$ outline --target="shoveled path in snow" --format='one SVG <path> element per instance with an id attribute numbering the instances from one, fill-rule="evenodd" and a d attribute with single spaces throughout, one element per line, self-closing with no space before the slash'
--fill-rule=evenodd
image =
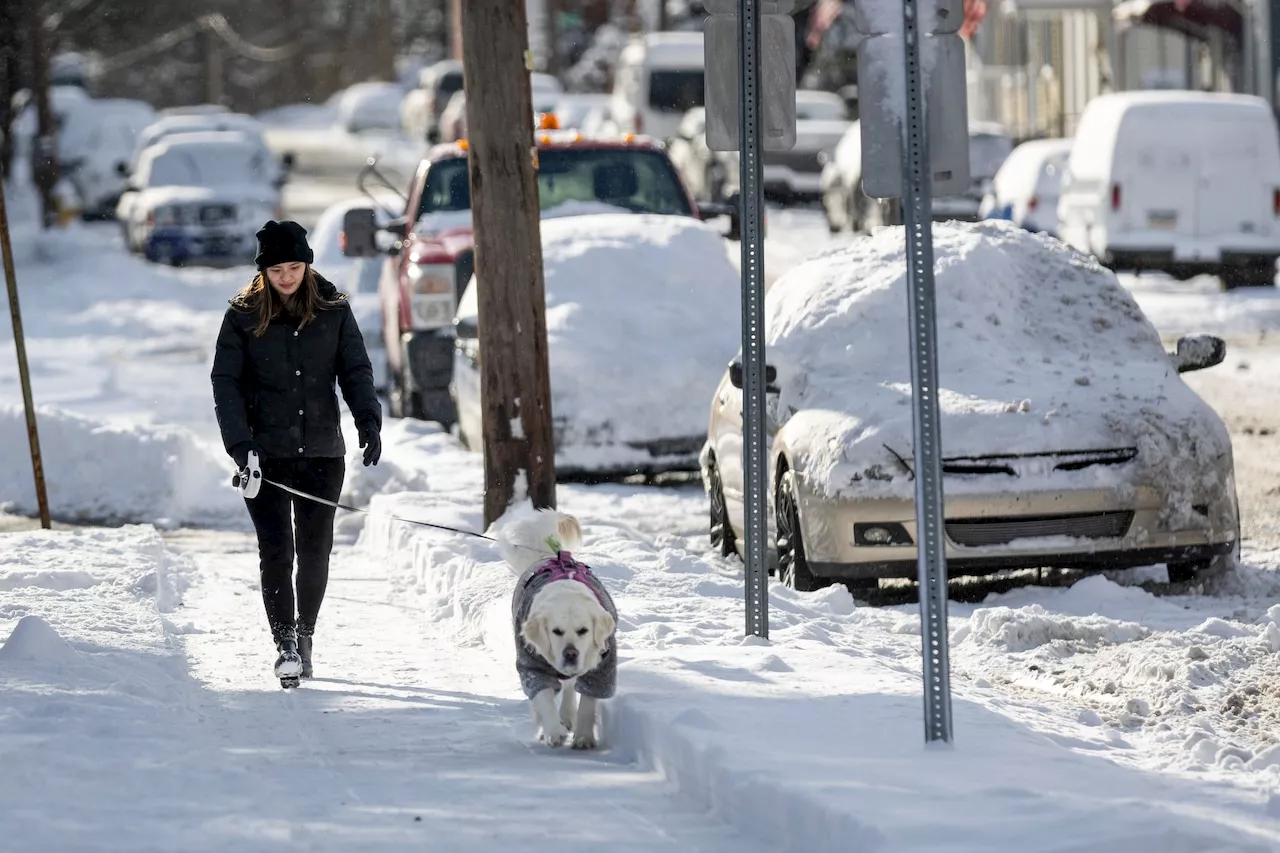
<path id="1" fill-rule="evenodd" d="M 330 586 L 316 640 L 316 679 L 293 691 L 282 691 L 268 672 L 274 655 L 261 611 L 254 546 L 249 536 L 183 532 L 169 542 L 197 559 L 201 573 L 176 618 L 190 623 L 184 640 L 192 677 L 204 686 L 186 699 L 199 724 L 200 750 L 219 786 L 214 791 L 191 791 L 193 802 L 171 818 L 182 830 L 172 837 L 187 849 L 282 850 L 403 850 L 411 847 L 453 851 L 555 850 L 718 851 L 748 853 L 756 847 L 723 825 L 678 804 L 663 779 L 615 754 L 551 750 L 535 743 L 528 708 L 516 692 L 514 673 L 503 670 L 483 648 L 461 648 L 415 611 L 393 603 L 382 568 L 354 549 L 338 547 L 332 566 Z"/>

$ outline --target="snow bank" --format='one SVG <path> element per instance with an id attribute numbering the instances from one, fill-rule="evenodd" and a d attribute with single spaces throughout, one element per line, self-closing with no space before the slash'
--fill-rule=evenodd
<path id="1" fill-rule="evenodd" d="M 1128 754 L 1127 760 L 1144 769 L 1205 773 L 1264 789 L 1280 785 L 1280 760 L 1275 749 L 1280 728 L 1280 681 L 1275 672 L 1275 657 L 1280 648 L 1280 604 L 1267 607 L 1266 599 L 1236 599 L 1234 618 L 1210 616 L 1175 599 L 1159 599 L 1140 589 L 1122 587 L 1102 576 L 1091 576 L 1062 591 L 1020 591 L 1002 596 L 977 609 L 952 632 L 953 671 L 1018 692 L 1060 696 L 1078 707 L 1078 719 Z M 1038 603 L 1016 605 L 1034 593 Z"/>
<path id="2" fill-rule="evenodd" d="M 119 839 L 119 813 L 102 804 L 139 796 L 138 779 L 152 778 L 150 806 L 172 818 L 180 799 L 207 796 L 210 789 L 198 773 L 175 772 L 172 757 L 198 748 L 200 726 L 183 721 L 190 704 L 184 661 L 177 650 L 176 635 L 188 628 L 174 622 L 195 567 L 188 558 L 169 552 L 155 528 L 140 527 L 3 534 L 0 555 L 0 716 L 3 720 L 4 761 L 0 763 L 0 801 L 5 802 L 5 846 L 11 849 L 54 850 L 99 848 Z M 70 587 L 50 579 L 85 576 L 87 581 Z M 82 844 L 67 843 L 72 823 Z M 179 720 L 179 737 L 166 733 Z M 154 833 L 140 848 L 157 844 Z M 169 804 L 158 803 L 156 796 L 169 797 Z"/>
<path id="3" fill-rule="evenodd" d="M 1194 499 L 1226 489 L 1231 447 L 1223 422 L 1176 374 L 1154 328 L 1111 272 L 1050 238 L 1028 233 L 1003 222 L 950 223 L 934 225 L 942 445 L 947 458 L 1129 447 L 1139 450 L 1134 463 L 1125 466 L 1095 465 L 1076 472 L 1055 472 L 1051 463 L 1021 472 L 1021 489 L 1041 483 L 1058 488 L 1151 485 L 1164 497 L 1170 512 L 1189 512 Z M 913 443 L 908 310 L 903 228 L 890 228 L 802 264 L 775 283 L 766 300 L 768 359 L 778 369 L 779 409 L 791 418 L 782 427 L 810 485 L 827 498 L 850 494 L 912 498 L 914 485 L 888 448 L 911 460 Z M 990 478 L 949 476 L 947 493 L 990 490 Z"/>
<path id="4" fill-rule="evenodd" d="M 542 228 L 553 417 L 567 421 L 560 445 L 606 445 L 705 434 L 711 396 L 740 342 L 738 302 L 740 278 L 726 255 L 722 237 L 700 221 L 676 216 L 606 214 L 543 221 Z"/>
<path id="5" fill-rule="evenodd" d="M 234 466 L 220 449 L 206 444 L 182 427 L 108 424 L 50 407 L 39 407 L 36 414 L 51 512 L 59 520 L 106 523 L 151 522 L 164 527 L 191 524 L 213 526 L 244 525 L 244 503 L 229 483 Z M 23 408 L 0 404 L 0 507 L 7 511 L 31 516 L 38 512 Z"/>
<path id="6" fill-rule="evenodd" d="M 1062 853 L 1062 838 L 1072 839 L 1072 849 L 1119 853 L 1137 849 L 1262 851 L 1272 831 L 1256 798 L 1216 792 L 1213 807 L 1188 808 L 1198 789 L 1190 780 L 1117 766 L 1125 735 L 1106 726 L 1107 736 L 1080 722 L 1046 721 L 1047 708 L 1027 720 L 1017 715 L 1024 703 L 957 678 L 955 708 L 957 739 L 952 749 L 921 749 L 919 628 L 907 611 L 858 608 L 840 586 L 808 595 L 771 585 L 771 641 L 742 638 L 742 581 L 738 567 L 694 551 L 677 524 L 651 523 L 649 533 L 636 529 L 637 502 L 619 501 L 613 490 L 561 487 L 559 505 L 583 520 L 587 544 L 579 555 L 602 578 L 619 607 L 619 695 L 605 704 L 605 745 L 612 759 L 654 768 L 674 784 L 684 798 L 776 851 L 896 850 L 1018 850 Z M 513 576 L 492 544 L 481 539 L 416 529 L 371 516 L 361 537 L 376 559 L 385 561 L 402 596 L 422 609 L 424 617 L 452 630 L 457 645 L 486 648 L 499 663 L 513 661 L 509 606 Z M 474 531 L 481 525 L 481 492 L 441 477 L 436 492 L 375 497 L 373 511 L 423 519 Z M 663 511 L 684 519 L 706 505 L 697 490 L 662 492 Z M 1077 631 L 1088 640 L 1140 643 L 1145 635 L 1096 621 L 1097 632 Z M 1231 766 L 1231 772 L 1268 780 L 1271 767 Z M 1121 602 L 1137 591 L 1124 590 L 1102 601 Z M 1049 652 L 1054 644 L 1025 643 L 1035 652 Z M 997 646 L 986 653 L 988 660 L 1009 654 Z M 521 696 L 513 667 L 510 696 Z M 441 445 L 439 457 L 461 455 Z M 1261 751 L 1250 760 L 1271 761 Z"/>

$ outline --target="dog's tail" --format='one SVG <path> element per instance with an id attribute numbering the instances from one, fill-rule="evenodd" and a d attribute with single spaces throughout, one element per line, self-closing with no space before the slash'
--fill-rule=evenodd
<path id="1" fill-rule="evenodd" d="M 581 548 L 583 535 L 580 523 L 574 516 L 554 510 L 536 510 L 511 520 L 498 531 L 499 549 L 504 560 L 519 574 L 529 567 L 561 551 L 573 552 Z"/>

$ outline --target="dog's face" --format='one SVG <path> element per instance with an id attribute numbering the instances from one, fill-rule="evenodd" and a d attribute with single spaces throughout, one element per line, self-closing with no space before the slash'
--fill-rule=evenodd
<path id="1" fill-rule="evenodd" d="M 615 627 L 615 621 L 586 585 L 576 580 L 564 580 L 551 583 L 539 591 L 531 605 L 528 617 L 521 628 L 521 637 L 562 675 L 572 677 L 591 671 L 599 664 Z"/>

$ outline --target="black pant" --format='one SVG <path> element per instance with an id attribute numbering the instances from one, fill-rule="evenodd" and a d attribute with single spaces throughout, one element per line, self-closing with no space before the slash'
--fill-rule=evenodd
<path id="1" fill-rule="evenodd" d="M 262 595 L 270 628 L 276 641 L 291 628 L 303 636 L 312 636 L 326 589 L 333 536 L 334 508 L 286 492 L 265 482 L 257 497 L 245 500 L 258 537 Z M 261 467 L 265 478 L 331 501 L 338 501 L 346 472 L 343 458 L 310 458 L 298 460 L 263 460 Z M 295 549 L 297 558 L 297 614 L 296 623 L 293 571 Z"/>

